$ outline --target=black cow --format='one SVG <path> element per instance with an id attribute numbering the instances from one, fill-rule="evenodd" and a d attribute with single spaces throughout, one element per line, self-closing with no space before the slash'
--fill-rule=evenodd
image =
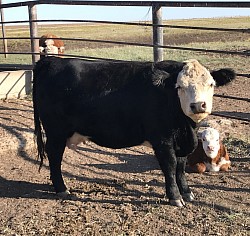
<path id="1" fill-rule="evenodd" d="M 88 62 L 83 60 L 51 57 L 39 60 L 34 69 L 34 84 L 33 93 L 35 132 L 41 166 L 46 155 L 48 156 L 52 181 L 56 192 L 62 194 L 68 194 L 61 172 L 61 164 L 64 151 L 66 145 L 74 149 L 79 142 L 89 140 L 101 146 L 117 149 L 143 144 L 146 140 L 151 144 L 165 177 L 167 195 L 170 200 L 170 204 L 180 206 L 185 205 L 183 199 L 189 201 L 193 200 L 193 195 L 187 183 L 184 173 L 186 158 L 197 146 L 196 129 L 197 123 L 211 113 L 212 105 L 212 98 L 215 84 L 223 85 L 231 81 L 236 76 L 231 69 L 223 69 L 209 73 L 197 60 L 191 60 L 183 62 L 165 61 L 157 63 L 145 62 Z M 42 126 L 46 135 L 46 141 L 43 137 Z"/>

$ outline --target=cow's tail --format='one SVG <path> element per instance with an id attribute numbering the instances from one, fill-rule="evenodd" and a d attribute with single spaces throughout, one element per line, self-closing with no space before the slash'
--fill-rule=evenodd
<path id="1" fill-rule="evenodd" d="M 34 69 L 33 74 L 33 100 L 34 118 L 34 136 L 37 147 L 38 155 L 38 160 L 40 160 L 39 172 L 41 170 L 43 163 L 43 162 L 46 157 L 45 147 L 45 143 L 42 126 L 40 119 L 39 113 L 37 105 L 37 93 L 36 95 L 37 80 L 36 69 Z"/>

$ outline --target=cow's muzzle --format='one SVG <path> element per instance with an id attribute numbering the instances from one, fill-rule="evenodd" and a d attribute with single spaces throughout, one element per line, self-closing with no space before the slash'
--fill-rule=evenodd
<path id="1" fill-rule="evenodd" d="M 206 111 L 206 109 L 207 107 L 205 102 L 198 102 L 196 103 L 191 103 L 190 106 L 191 109 L 194 114 L 203 113 L 207 112 Z"/>

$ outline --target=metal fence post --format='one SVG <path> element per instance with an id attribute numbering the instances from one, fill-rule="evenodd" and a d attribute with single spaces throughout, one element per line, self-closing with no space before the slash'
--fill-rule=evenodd
<path id="1" fill-rule="evenodd" d="M 4 55 L 6 59 L 7 57 L 8 50 L 7 43 L 7 39 L 5 39 L 5 32 L 4 17 L 4 12 L 2 8 L 0 9 L 1 21 L 2 34 L 3 38 L 3 43 Z M 0 0 L 0 5 L 2 5 L 2 1 Z"/>
<path id="2" fill-rule="evenodd" d="M 163 60 L 163 48 L 159 48 L 158 46 L 163 46 L 163 27 L 159 27 L 158 25 L 162 25 L 162 9 L 160 5 L 158 4 L 152 4 L 152 14 L 153 32 L 153 43 L 154 47 L 153 48 L 154 62 L 158 62 Z"/>
<path id="3" fill-rule="evenodd" d="M 38 53 L 39 45 L 38 39 L 33 39 L 39 36 L 38 35 L 37 22 L 33 22 L 36 20 L 37 20 L 37 12 L 36 5 L 33 4 L 28 6 L 29 14 L 30 33 L 31 41 L 31 52 L 34 53 Z M 32 64 L 35 65 L 35 62 L 39 60 L 39 58 L 40 58 L 38 54 L 32 54 Z"/>

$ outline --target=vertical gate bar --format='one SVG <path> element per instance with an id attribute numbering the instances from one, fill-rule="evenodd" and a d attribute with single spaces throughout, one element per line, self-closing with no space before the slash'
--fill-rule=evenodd
<path id="1" fill-rule="evenodd" d="M 38 39 L 33 39 L 38 37 L 38 33 L 37 22 L 33 22 L 36 20 L 37 20 L 37 12 L 36 5 L 34 4 L 28 6 L 29 16 L 30 33 L 31 41 L 31 52 L 34 53 L 38 53 L 39 45 Z M 32 54 L 32 64 L 35 65 L 35 62 L 39 60 L 40 56 L 37 54 Z"/>
<path id="2" fill-rule="evenodd" d="M 6 34 L 5 33 L 4 17 L 4 13 L 2 8 L 0 9 L 1 21 L 1 25 L 2 31 L 3 41 L 4 57 L 7 58 L 8 49 L 7 44 L 7 39 L 5 37 Z M 0 0 L 0 6 L 2 3 L 2 1 Z"/>
<path id="3" fill-rule="evenodd" d="M 162 25 L 162 10 L 161 5 L 157 4 L 152 4 L 152 14 L 153 32 L 153 48 L 154 62 L 164 61 L 163 60 L 163 48 L 157 47 L 159 46 L 163 46 L 163 27 L 159 27 L 158 25 Z"/>

